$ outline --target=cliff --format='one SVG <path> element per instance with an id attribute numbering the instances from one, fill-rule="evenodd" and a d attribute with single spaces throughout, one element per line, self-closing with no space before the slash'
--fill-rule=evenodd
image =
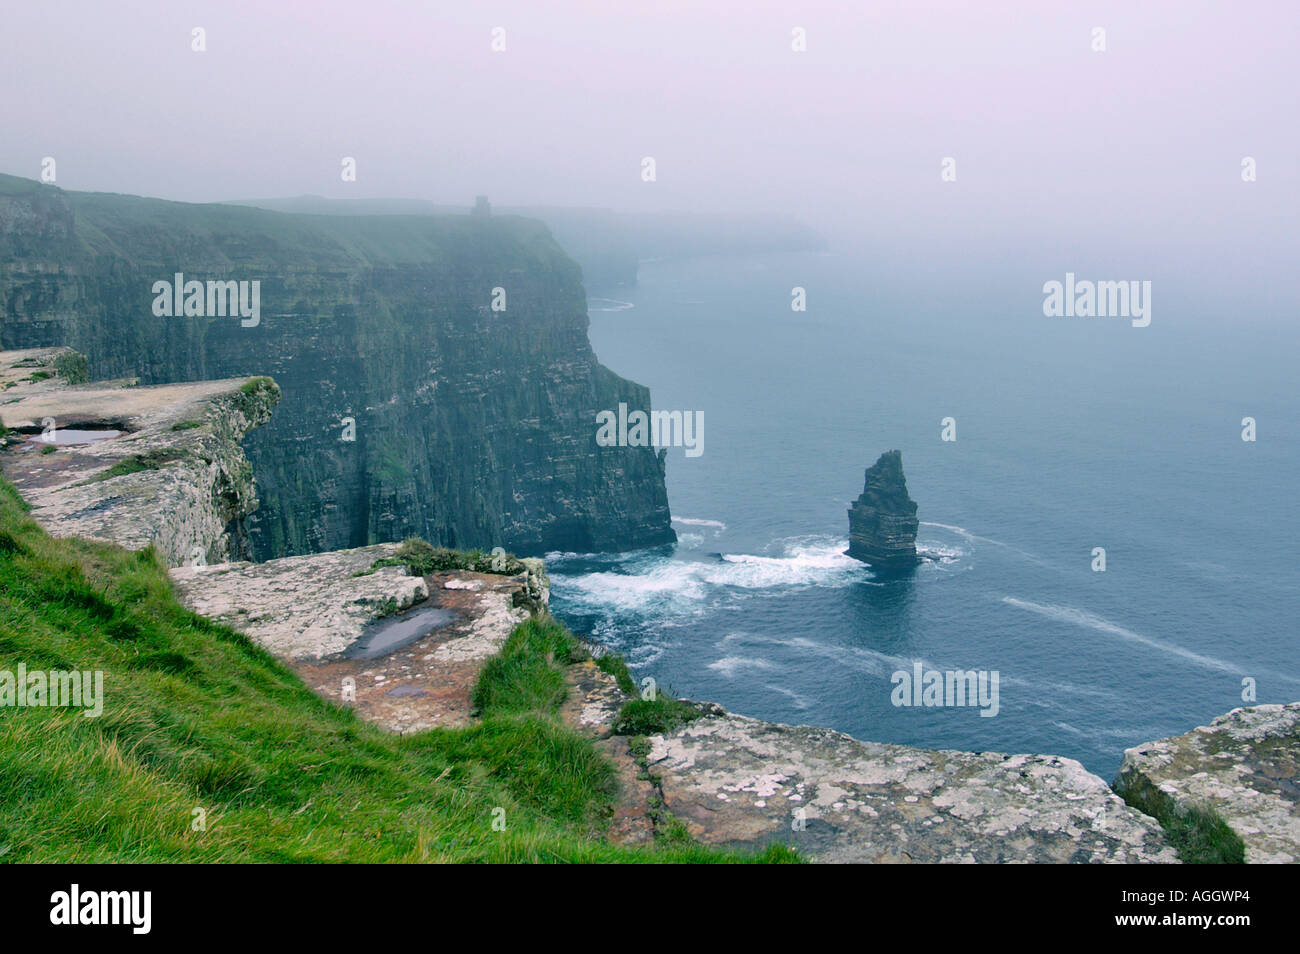
<path id="1" fill-rule="evenodd" d="M 1300 856 L 1295 784 L 1300 704 L 1237 710 L 1205 729 L 1129 750 L 1115 792 L 1075 761 L 1055 756 L 930 750 L 858 740 L 829 729 L 768 723 L 663 695 L 647 701 L 618 660 L 595 659 L 545 613 L 548 585 L 541 561 L 501 559 L 502 573 L 444 567 L 447 555 L 410 544 L 390 544 L 271 560 L 162 567 L 132 554 L 43 537 L 93 536 L 135 549 L 151 544 L 173 564 L 204 533 L 210 555 L 222 551 L 221 519 L 237 525 L 256 504 L 238 438 L 269 415 L 276 391 L 268 378 L 138 388 L 128 381 L 70 385 L 82 375 L 76 355 L 51 349 L 0 355 L 0 407 L 11 432 L 0 465 L 32 504 L 31 521 L 8 486 L 0 482 L 0 618 L 18 620 L 0 641 L 0 656 L 52 667 L 68 655 L 105 670 L 113 688 L 85 758 L 59 758 L 83 720 L 63 718 L 33 725 L 32 709 L 6 721 L 0 741 L 36 759 L 52 790 L 123 808 L 91 842 L 65 837 L 77 822 L 57 798 L 0 800 L 17 858 L 64 858 L 72 844 L 98 860 L 194 858 L 194 842 L 167 836 L 202 794 L 218 818 L 250 807 L 231 841 L 216 827 L 210 860 L 319 860 L 313 839 L 331 838 L 333 860 L 370 858 L 376 838 L 336 826 L 363 801 L 377 811 L 418 798 L 422 810 L 447 775 L 457 796 L 475 778 L 525 785 L 542 818 L 555 811 L 587 832 L 602 828 L 609 860 L 649 860 L 643 853 L 614 853 L 612 842 L 662 852 L 690 837 L 694 860 L 732 858 L 725 851 L 788 845 L 810 860 L 826 862 L 1161 862 L 1207 859 L 1182 833 L 1180 814 L 1212 812 L 1245 839 L 1247 861 L 1287 861 Z M 491 831 L 482 816 L 462 813 L 441 823 L 451 843 L 438 856 L 483 860 L 478 848 L 453 849 L 475 830 Z M 83 770 L 137 750 L 148 739 L 148 767 L 129 768 L 130 792 Z M 66 430 L 121 429 L 98 441 L 76 433 L 46 454 L 34 441 L 46 416 Z M 401 773 L 384 792 L 358 789 L 359 781 L 388 775 L 404 750 L 420 752 L 425 775 Z M 176 806 L 159 814 L 156 793 L 131 801 L 142 777 L 182 792 Z M 351 781 L 344 798 L 311 774 L 336 761 Z M 441 727 L 396 749 L 366 723 L 401 733 Z M 595 840 L 539 854 L 579 860 L 594 850 Z M 556 763 L 590 772 L 587 794 Z M 383 752 L 385 773 L 351 769 Z M 533 780 L 546 777 L 553 793 L 538 802 Z M 319 798 L 327 801 L 297 829 L 295 820 Z M 184 720 L 166 709 L 176 697 L 187 700 Z M 535 858 L 516 848 L 491 858 Z M 304 685 L 334 704 L 309 702 Z M 294 790 L 277 795 L 285 771 Z M 295 671 L 290 680 L 267 652 Z M 122 744 L 105 748 L 101 730 Z M 475 806 L 502 804 L 484 794 Z"/>
<path id="2" fill-rule="evenodd" d="M 10 432 L 0 442 L 0 467 L 31 505 L 33 517 L 54 534 L 112 542 L 136 551 L 152 544 L 167 565 L 219 562 L 228 558 L 244 534 L 244 519 L 258 507 L 252 471 L 240 443 L 246 433 L 266 422 L 280 394 L 274 383 L 264 377 L 139 388 L 130 380 L 69 386 L 65 369 L 85 364 L 65 348 L 0 352 L 0 424 Z"/>
<path id="3" fill-rule="evenodd" d="M 864 491 L 848 510 L 850 531 L 848 555 L 868 563 L 875 569 L 882 571 L 906 570 L 919 563 L 915 543 L 918 529 L 917 505 L 909 496 L 902 467 L 900 450 L 885 452 L 866 472 Z"/>
<path id="4" fill-rule="evenodd" d="M 64 345 L 85 353 L 94 378 L 138 375 L 143 385 L 270 374 L 284 393 L 274 419 L 245 442 L 263 500 L 235 554 L 256 559 L 346 548 L 417 535 L 439 545 L 534 554 L 554 549 L 590 551 L 655 545 L 673 541 L 661 460 L 649 447 L 597 447 L 594 415 L 622 403 L 649 409 L 649 391 L 601 366 L 591 350 L 581 273 L 540 223 L 518 217 L 290 215 L 230 205 L 197 205 L 117 195 L 72 192 L 0 175 L 0 348 L 29 348 Z M 255 322 L 239 317 L 167 317 L 154 314 L 155 284 L 178 274 L 189 280 L 260 282 L 260 314 Z M 496 288 L 504 289 L 505 311 L 491 309 Z"/>
<path id="5" fill-rule="evenodd" d="M 580 264 L 587 288 L 606 289 L 637 284 L 639 263 L 646 260 L 691 258 L 700 256 L 824 250 L 828 245 L 823 237 L 793 217 L 767 214 L 671 213 L 625 213 L 609 209 L 547 206 L 497 207 L 497 214 L 519 215 L 543 221 L 569 255 Z M 318 196 L 293 197 L 238 201 L 234 204 L 285 212 L 338 215 L 466 214 L 467 206 L 441 205 L 418 199 L 329 199 Z"/>

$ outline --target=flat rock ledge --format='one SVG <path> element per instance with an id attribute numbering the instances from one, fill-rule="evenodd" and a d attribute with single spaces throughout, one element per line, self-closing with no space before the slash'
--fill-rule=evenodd
<path id="1" fill-rule="evenodd" d="M 1247 863 L 1300 863 L 1300 702 L 1284 705 L 1263 705 L 1235 709 L 1185 734 L 1127 749 L 1115 786 L 1127 798 L 1155 810 L 1211 808 L 1240 836 L 1245 845 Z"/>
<path id="2" fill-rule="evenodd" d="M 239 442 L 249 430 L 267 421 L 281 394 L 270 378 L 245 378 L 136 388 L 133 379 L 73 385 L 86 360 L 66 347 L 0 352 L 0 420 L 11 432 L 0 445 L 0 467 L 32 508 L 32 517 L 54 536 L 108 541 L 136 551 L 152 544 L 167 565 L 228 560 L 245 517 L 257 507 L 252 470 Z M 82 444 L 41 444 L 37 439 L 50 423 L 58 431 L 122 431 L 119 436 Z"/>
<path id="3" fill-rule="evenodd" d="M 829 729 L 773 724 L 731 714 L 715 714 L 697 720 L 670 734 L 651 736 L 647 767 L 662 791 L 663 806 L 698 839 L 709 844 L 757 847 L 776 840 L 792 845 L 814 861 L 833 863 L 1006 863 L 1011 862 L 1178 863 L 1157 821 L 1129 807 L 1101 780 L 1073 760 L 1052 756 L 935 751 L 861 741 Z"/>
<path id="4" fill-rule="evenodd" d="M 376 561 L 397 554 L 398 544 L 382 544 L 355 549 L 277 559 L 260 564 L 240 563 L 175 568 L 170 572 L 180 599 L 194 611 L 239 630 L 294 669 L 315 692 L 332 701 L 354 707 L 359 716 L 397 733 L 472 723 L 472 690 L 484 663 L 500 649 L 515 626 L 545 602 L 547 587 L 540 561 L 525 561 L 526 571 L 512 576 L 457 571 L 410 577 L 404 567 L 384 567 L 368 573 Z M 378 626 L 428 609 L 446 610 L 455 617 L 448 623 L 428 627 L 418 638 L 374 659 L 350 658 L 344 655 Z"/>

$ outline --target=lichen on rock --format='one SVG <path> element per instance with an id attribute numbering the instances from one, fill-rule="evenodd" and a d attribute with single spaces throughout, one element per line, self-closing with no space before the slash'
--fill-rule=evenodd
<path id="1" fill-rule="evenodd" d="M 1246 863 L 1300 863 L 1300 702 L 1284 705 L 1266 705 L 1238 708 L 1184 734 L 1127 749 L 1114 787 L 1127 801 L 1158 817 L 1168 817 L 1173 813 L 1210 810 L 1221 819 L 1243 840 Z"/>

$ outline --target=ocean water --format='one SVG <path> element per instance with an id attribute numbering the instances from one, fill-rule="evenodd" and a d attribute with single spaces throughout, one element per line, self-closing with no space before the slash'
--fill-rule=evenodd
<path id="1" fill-rule="evenodd" d="M 1024 262 L 946 282 L 903 261 L 873 267 L 865 254 L 839 252 L 645 263 L 636 289 L 591 294 L 591 341 L 605 365 L 650 387 L 656 409 L 703 412 L 704 452 L 694 459 L 670 447 L 666 479 L 679 545 L 621 554 L 550 554 L 554 612 L 573 628 L 625 654 L 636 676 L 747 715 L 781 722 L 829 726 L 863 739 L 929 747 L 1064 754 L 1111 780 L 1127 746 L 1188 730 L 1243 703 L 1243 680 L 1254 680 L 1258 703 L 1300 700 L 1300 580 L 1296 555 L 1300 402 L 1295 387 L 1296 334 L 1285 321 L 1236 314 L 1192 283 L 1156 271 L 1151 326 L 1137 329 L 1124 319 L 1050 319 L 1043 316 L 1041 285 L 1066 269 Z M 846 557 L 848 504 L 861 492 L 864 469 L 890 448 L 899 448 L 921 521 L 918 544 L 931 558 L 908 579 L 878 580 L 867 566 Z M 905 707 L 892 704 L 893 673 L 924 669 L 998 671 L 999 712 L 986 718 L 978 707 Z M 793 286 L 807 288 L 807 312 L 791 312 Z M 1245 416 L 1257 419 L 1257 441 L 1240 439 Z M 941 419 L 956 419 L 956 441 L 941 441 Z M 1106 572 L 1092 570 L 1094 546 L 1106 548 Z"/>

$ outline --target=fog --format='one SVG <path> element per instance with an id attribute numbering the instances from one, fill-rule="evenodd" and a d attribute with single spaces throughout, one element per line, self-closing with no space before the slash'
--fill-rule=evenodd
<path id="1" fill-rule="evenodd" d="M 987 2 L 793 3 L 606 2 L 513 3 L 285 2 L 52 2 L 6 5 L 0 16 L 0 78 L 6 89 L 0 171 L 37 179 L 45 156 L 57 160 L 57 186 L 203 201 L 312 194 L 338 198 L 408 197 L 463 204 L 486 192 L 495 204 L 601 206 L 621 211 L 789 212 L 830 237 L 901 255 L 1014 256 L 1051 251 L 1050 258 L 1159 255 L 1248 267 L 1247 279 L 1280 283 L 1295 255 L 1300 189 L 1300 84 L 1295 63 L 1300 7 L 1292 2 Z M 343 157 L 356 160 L 356 181 L 341 180 Z M 1245 156 L 1256 162 L 1257 182 L 1241 178 Z M 642 178 L 645 157 L 655 159 L 655 181 Z M 954 159 L 955 180 L 940 178 L 946 157 Z M 202 28 L 205 50 L 194 51 L 194 28 Z"/>

